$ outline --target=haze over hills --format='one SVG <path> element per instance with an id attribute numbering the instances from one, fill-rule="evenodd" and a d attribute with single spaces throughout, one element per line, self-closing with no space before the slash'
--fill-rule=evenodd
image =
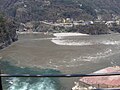
<path id="1" fill-rule="evenodd" d="M 19 22 L 25 22 L 33 20 L 37 21 L 42 20 L 50 20 L 54 21 L 59 19 L 62 18 L 72 18 L 76 20 L 81 20 L 79 19 L 86 20 L 92 20 L 98 18 L 106 20 L 110 20 L 114 18 L 119 18 L 120 14 L 120 0 L 0 0 L 0 10 L 9 16 L 13 17 Z"/>

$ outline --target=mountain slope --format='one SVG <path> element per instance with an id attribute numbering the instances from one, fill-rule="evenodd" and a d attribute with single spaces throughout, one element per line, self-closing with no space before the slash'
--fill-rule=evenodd
<path id="1" fill-rule="evenodd" d="M 88 20 L 92 20 L 98 17 L 98 16 L 102 16 L 100 17 L 107 20 L 108 18 L 109 20 L 116 16 L 119 16 L 120 14 L 120 0 L 0 0 L 0 10 L 5 13 L 9 16 L 14 17 L 17 21 L 21 22 L 25 22 L 33 20 L 37 21 L 40 20 L 53 20 L 53 21 L 57 20 L 61 18 L 71 18 L 79 20 L 79 19 Z"/>
<path id="2" fill-rule="evenodd" d="M 13 42 L 17 40 L 16 29 L 17 28 L 15 22 L 5 17 L 2 17 L 4 16 L 0 14 L 0 49 L 1 49 L 7 46 Z"/>

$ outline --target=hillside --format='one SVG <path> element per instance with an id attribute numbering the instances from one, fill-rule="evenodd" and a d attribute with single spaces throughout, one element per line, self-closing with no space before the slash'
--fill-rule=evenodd
<path id="1" fill-rule="evenodd" d="M 18 31 L 29 31 L 48 32 L 78 32 L 90 34 L 106 34 L 114 32 L 120 32 L 120 0 L 0 0 L 0 11 L 6 15 L 8 17 L 12 19 L 19 24 L 19 28 Z M 81 22 L 76 27 L 75 23 L 77 23 L 74 21 L 83 21 L 82 24 L 84 24 L 85 25 L 81 25 Z M 63 24 L 63 26 L 59 26 L 60 24 L 61 23 L 68 23 L 68 25 Z M 90 25 L 91 20 L 95 24 Z M 58 26 L 54 26 L 56 22 L 57 24 L 58 22 Z M 41 21 L 45 21 L 46 22 L 44 23 L 41 23 Z M 96 21 L 99 21 L 99 23 L 96 23 Z M 47 25 L 45 23 L 51 24 L 49 25 Z M 72 26 L 72 27 L 70 26 L 71 24 Z M 72 23 L 75 22 L 74 24 Z"/>
<path id="2" fill-rule="evenodd" d="M 16 24 L 14 23 L 15 22 L 5 17 L 2 17 L 4 16 L 0 14 L 0 49 L 1 49 L 9 45 L 13 42 L 17 40 L 16 29 Z"/>
<path id="3" fill-rule="evenodd" d="M 35 21 L 42 20 L 50 20 L 55 21 L 61 18 L 72 18 L 76 20 L 81 20 L 79 19 L 87 20 L 91 20 L 95 19 L 99 17 L 101 19 L 106 19 L 110 20 L 114 18 L 118 18 L 120 15 L 120 0 L 0 0 L 0 10 L 6 14 L 7 15 L 13 17 L 19 22 L 25 22 L 33 20 Z"/>

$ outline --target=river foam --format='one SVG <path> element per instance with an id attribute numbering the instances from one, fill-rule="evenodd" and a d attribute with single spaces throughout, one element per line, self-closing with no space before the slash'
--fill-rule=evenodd
<path id="1" fill-rule="evenodd" d="M 93 45 L 91 42 L 81 41 L 68 40 L 60 39 L 52 39 L 51 41 L 56 44 L 58 45 L 62 45 L 75 46 L 82 46 L 89 45 Z"/>
<path id="2" fill-rule="evenodd" d="M 65 37 L 78 36 L 90 36 L 88 34 L 76 33 L 54 33 L 53 35 L 57 37 L 55 39 L 54 37 L 51 41 L 56 44 L 58 45 L 62 45 L 75 46 L 81 46 L 88 45 L 92 45 L 92 43 L 84 41 L 78 41 L 65 39 Z"/>
<path id="3" fill-rule="evenodd" d="M 77 63 L 81 62 L 82 65 L 84 62 L 93 62 L 93 63 L 96 63 L 100 61 L 100 59 L 106 58 L 106 57 L 109 57 L 109 56 L 114 55 L 113 51 L 111 49 L 106 49 L 104 51 L 101 52 L 98 52 L 99 53 L 91 54 L 91 55 L 80 56 L 75 58 L 70 61 L 71 62 L 71 64 L 74 64 L 75 63 L 75 66 Z M 75 62 L 76 62 L 76 63 Z"/>
<path id="4" fill-rule="evenodd" d="M 13 77 L 9 78 L 3 78 L 2 81 L 4 81 L 3 85 L 3 89 L 8 90 L 62 90 L 59 88 L 62 88 L 62 86 L 58 78 L 41 78 L 35 77 L 37 78 L 28 77 L 24 78 L 26 77 Z M 1 70 L 3 70 L 5 73 L 12 74 L 10 73 L 15 74 L 33 74 L 31 75 L 38 74 L 50 74 L 48 75 L 53 74 L 60 74 L 61 72 L 57 70 L 51 69 L 47 69 L 29 68 L 23 67 L 25 68 L 18 67 L 9 63 L 8 61 L 0 61 L 1 67 L 2 67 Z"/>
<path id="5" fill-rule="evenodd" d="M 58 45 L 62 45 L 75 46 L 80 46 L 93 45 L 101 45 L 99 44 L 108 45 L 120 45 L 120 41 L 112 41 L 108 40 L 100 41 L 87 41 L 81 40 L 77 41 L 73 40 L 69 40 L 62 38 L 64 39 L 56 38 L 57 39 L 53 38 L 51 41 L 56 44 Z"/>
<path id="6" fill-rule="evenodd" d="M 94 45 L 120 45 L 120 40 L 111 40 L 110 38 L 106 39 L 102 38 L 102 37 L 98 39 L 94 37 L 99 37 L 101 36 L 96 36 L 92 35 L 94 36 L 89 36 L 88 34 L 74 33 L 56 33 L 52 35 L 56 36 L 56 37 L 51 39 L 52 42 L 58 45 L 62 45 L 73 46 L 79 46 Z"/>
<path id="7" fill-rule="evenodd" d="M 105 40 L 107 41 L 102 41 L 101 44 L 110 45 L 119 45 L 120 43 L 120 41 L 115 41 Z"/>
<path id="8" fill-rule="evenodd" d="M 38 79 L 36 83 L 35 81 L 34 83 L 30 81 L 34 81 L 30 78 L 28 79 L 23 81 L 22 78 L 9 78 L 11 79 L 7 80 L 9 82 L 10 86 L 7 90 L 56 90 L 55 84 L 54 83 L 51 79 L 47 78 Z"/>

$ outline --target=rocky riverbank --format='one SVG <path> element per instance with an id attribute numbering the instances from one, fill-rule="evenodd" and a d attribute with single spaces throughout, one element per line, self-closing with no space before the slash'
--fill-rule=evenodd
<path id="1" fill-rule="evenodd" d="M 18 40 L 17 35 L 16 35 L 14 39 L 11 39 L 11 38 L 8 40 L 1 43 L 0 44 L 0 49 L 2 49 L 10 45 L 14 42 Z"/>

